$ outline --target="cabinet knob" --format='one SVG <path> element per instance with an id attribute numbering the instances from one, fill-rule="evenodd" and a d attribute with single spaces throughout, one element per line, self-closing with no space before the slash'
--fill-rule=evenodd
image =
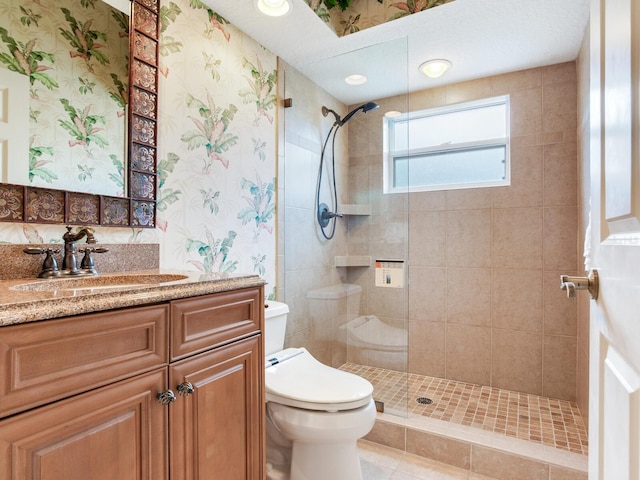
<path id="1" fill-rule="evenodd" d="M 157 394 L 157 398 L 158 402 L 162 405 L 168 405 L 176 401 L 176 397 L 172 390 L 168 390 L 167 391 L 161 392 Z"/>
<path id="2" fill-rule="evenodd" d="M 194 389 L 193 385 L 189 382 L 183 382 L 177 386 L 178 393 L 182 396 L 186 396 L 190 395 L 194 393 Z"/>

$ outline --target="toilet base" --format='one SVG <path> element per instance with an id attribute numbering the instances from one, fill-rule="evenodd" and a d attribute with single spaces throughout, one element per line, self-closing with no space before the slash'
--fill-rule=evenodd
<path id="1" fill-rule="evenodd" d="M 340 444 L 322 445 L 315 444 L 313 445 L 294 442 L 291 469 L 290 480 L 362 480 L 361 466 L 356 443 L 352 442 Z"/>
<path id="2" fill-rule="evenodd" d="M 270 402 L 267 406 L 267 480 L 362 480 L 361 466 L 357 446 L 357 440 L 367 434 L 375 424 L 376 412 L 374 401 L 370 399 L 366 405 L 356 409 L 332 413 L 304 410 Z"/>

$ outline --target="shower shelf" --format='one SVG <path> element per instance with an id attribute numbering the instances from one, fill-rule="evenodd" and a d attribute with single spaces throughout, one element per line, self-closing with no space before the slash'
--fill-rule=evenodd
<path id="1" fill-rule="evenodd" d="M 354 215 L 367 216 L 371 215 L 371 206 L 368 204 L 339 204 L 338 208 L 338 212 L 344 215 Z"/>
<path id="2" fill-rule="evenodd" d="M 369 267 L 371 264 L 371 256 L 334 256 L 335 267 Z"/>

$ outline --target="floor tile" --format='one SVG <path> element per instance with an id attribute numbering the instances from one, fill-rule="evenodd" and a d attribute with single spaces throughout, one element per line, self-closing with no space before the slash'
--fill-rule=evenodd
<path id="1" fill-rule="evenodd" d="M 588 440 L 586 428 L 576 403 L 484 386 L 420 375 L 412 374 L 346 362 L 341 369 L 364 377 L 374 385 L 374 399 L 384 402 L 385 412 L 400 415 L 418 415 L 476 428 L 582 455 L 588 454 Z"/>
<path id="2" fill-rule="evenodd" d="M 445 464 L 364 440 L 358 442 L 364 480 L 496 480 L 491 478 L 472 474 L 467 470 L 461 469 Z"/>

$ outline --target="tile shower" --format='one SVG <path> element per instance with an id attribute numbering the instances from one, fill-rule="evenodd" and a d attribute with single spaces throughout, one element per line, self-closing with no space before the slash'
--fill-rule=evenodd
<path id="1" fill-rule="evenodd" d="M 294 107 L 281 111 L 279 173 L 280 216 L 279 221 L 279 297 L 291 305 L 287 344 L 307 346 L 321 361 L 375 378 L 397 372 L 347 342 L 341 329 L 334 329 L 332 342 L 322 330 L 334 327 L 313 325 L 307 291 L 341 283 L 361 286 L 361 304 L 355 310 L 344 303 L 344 315 L 375 315 L 387 324 L 408 331 L 408 347 L 400 383 L 394 385 L 402 400 L 393 407 L 400 416 L 424 415 L 428 408 L 418 409 L 412 396 L 422 395 L 416 385 L 437 385 L 445 381 L 454 391 L 486 387 L 492 399 L 511 394 L 529 399 L 539 409 L 531 417 L 543 423 L 547 412 L 553 429 L 561 423 L 566 427 L 558 442 L 533 429 L 533 441 L 582 455 L 587 447 L 585 423 L 576 404 L 585 405 L 577 380 L 586 376 L 578 370 L 578 304 L 559 290 L 559 275 L 579 270 L 579 225 L 582 215 L 578 201 L 578 75 L 575 61 L 376 100 L 382 108 L 350 120 L 348 135 L 338 136 L 337 157 L 339 203 L 371 205 L 371 216 L 351 216 L 339 222 L 336 239 L 323 243 L 315 233 L 313 196 L 320 145 L 331 124 L 319 114 L 322 104 L 335 109 L 339 103 L 286 64 L 280 64 L 281 98 L 292 98 Z M 511 186 L 504 187 L 391 195 L 382 195 L 382 115 L 389 110 L 415 110 L 504 94 L 511 96 Z M 374 267 L 335 268 L 333 261 L 339 255 L 364 255 L 376 259 L 406 259 L 408 287 L 400 290 L 374 288 Z M 449 405 L 438 405 L 434 409 L 451 413 L 443 419 L 484 428 L 485 420 L 470 418 Z M 390 394 L 380 389 L 373 395 L 380 398 Z M 511 424 L 518 426 L 519 413 Z M 354 107 L 343 106 L 341 114 Z"/>

